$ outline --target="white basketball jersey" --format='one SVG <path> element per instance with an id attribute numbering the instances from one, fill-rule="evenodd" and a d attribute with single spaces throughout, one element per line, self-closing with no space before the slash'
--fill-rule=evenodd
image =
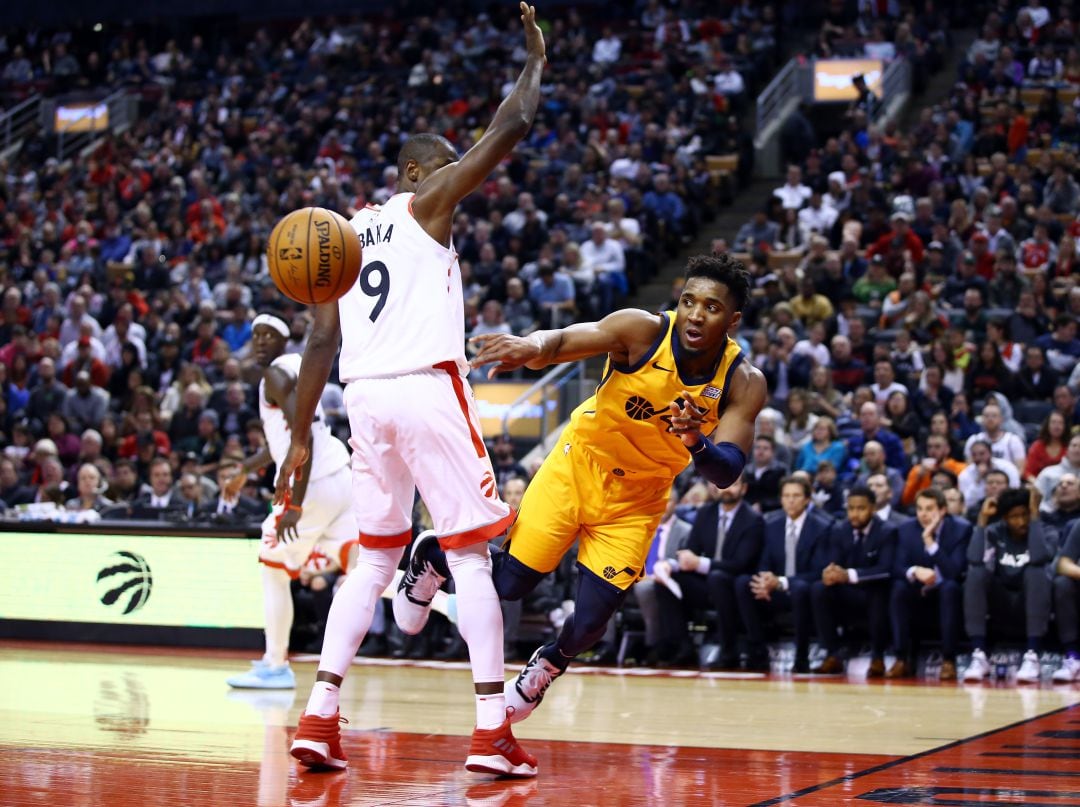
<path id="1" fill-rule="evenodd" d="M 454 361 L 464 374 L 468 369 L 464 346 L 464 313 L 460 272 L 456 250 L 437 243 L 418 223 L 410 212 L 414 193 L 398 193 L 381 206 L 369 206 L 357 213 L 350 223 L 360 237 L 364 261 L 358 280 L 338 302 L 342 337 L 339 370 L 341 381 L 402 375 L 428 369 L 443 362 Z"/>
<path id="2" fill-rule="evenodd" d="M 316 408 L 312 429 L 312 455 L 311 482 L 334 473 L 349 464 L 349 454 L 343 443 L 333 436 L 325 419 L 321 403 Z M 273 460 L 279 469 L 288 451 L 291 440 L 290 430 L 282 409 L 268 403 L 265 396 L 265 381 L 259 381 L 259 411 L 269 451 Z M 279 367 L 295 377 L 298 376 L 302 358 L 301 354 L 283 354 L 273 361 L 271 366 Z"/>

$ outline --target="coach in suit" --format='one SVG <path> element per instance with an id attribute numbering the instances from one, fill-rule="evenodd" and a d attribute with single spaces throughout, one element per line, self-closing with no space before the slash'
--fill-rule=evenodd
<path id="1" fill-rule="evenodd" d="M 657 584 L 655 576 L 657 565 L 667 564 L 668 571 L 677 567 L 677 553 L 686 543 L 691 530 L 691 524 L 677 517 L 676 512 L 678 497 L 674 487 L 667 508 L 655 533 L 645 563 L 645 577 L 634 585 L 632 590 L 641 612 L 645 630 L 645 643 L 650 650 L 657 648 L 661 638 L 658 592 L 667 589 L 661 584 Z"/>
<path id="2" fill-rule="evenodd" d="M 887 608 L 896 547 L 896 531 L 891 525 L 874 516 L 874 495 L 868 488 L 856 486 L 848 493 L 847 518 L 836 522 L 830 531 L 828 545 L 828 566 L 824 569 L 821 579 L 811 585 L 811 602 L 819 639 L 826 646 L 827 656 L 816 672 L 823 674 L 837 674 L 844 669 L 839 657 L 840 640 L 838 628 L 843 615 L 866 613 L 869 622 L 872 656 L 868 677 L 883 677 L 885 673 L 884 658 L 888 629 Z"/>
<path id="3" fill-rule="evenodd" d="M 178 510 L 183 508 L 185 503 L 181 496 L 174 490 L 172 470 L 169 461 L 163 457 L 157 457 L 150 463 L 149 472 L 150 490 L 137 496 L 132 503 L 133 508 L 137 510 L 159 510 L 171 509 Z"/>
<path id="4" fill-rule="evenodd" d="M 661 652 L 680 661 L 693 659 L 693 651 L 687 633 L 688 618 L 694 611 L 710 606 L 717 611 L 717 639 L 722 648 L 720 657 L 709 666 L 728 668 L 739 666 L 736 645 L 738 613 L 735 597 L 735 582 L 738 576 L 754 573 L 763 543 L 763 519 L 745 500 L 747 479 L 745 474 L 730 486 L 719 491 L 718 499 L 700 509 L 687 543 L 677 554 L 677 571 L 672 575 L 682 590 L 681 601 L 668 588 L 659 588 Z"/>
<path id="5" fill-rule="evenodd" d="M 911 628 L 912 612 L 921 607 L 937 603 L 943 647 L 942 680 L 956 680 L 955 659 L 962 621 L 963 578 L 967 567 L 967 551 L 973 529 L 970 522 L 947 514 L 944 494 L 934 486 L 920 491 L 916 498 L 916 516 L 901 526 L 898 534 L 890 604 L 893 638 L 897 659 L 885 676 L 890 679 L 908 677 L 914 670 Z"/>
<path id="6" fill-rule="evenodd" d="M 756 575 L 743 574 L 736 579 L 735 590 L 739 613 L 748 635 L 750 653 L 747 666 L 752 670 L 768 671 L 769 663 L 762 620 L 765 615 L 780 609 L 791 609 L 795 625 L 795 672 L 809 672 L 809 640 L 812 621 L 810 590 L 812 583 L 820 579 L 827 562 L 827 537 L 832 520 L 808 510 L 811 498 L 811 485 L 805 478 L 788 476 L 781 484 L 781 511 L 771 514 L 765 519 L 763 548 Z"/>

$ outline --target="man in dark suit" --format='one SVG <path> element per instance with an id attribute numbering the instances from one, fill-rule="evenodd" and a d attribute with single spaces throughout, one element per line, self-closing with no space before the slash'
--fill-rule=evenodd
<path id="1" fill-rule="evenodd" d="M 939 612 L 944 659 L 940 679 L 948 681 L 957 679 L 955 660 L 962 619 L 962 580 L 967 567 L 967 551 L 972 533 L 971 522 L 947 514 L 945 496 L 937 487 L 929 487 L 916 496 L 916 516 L 901 526 L 898 533 L 890 604 L 893 638 L 898 657 L 885 676 L 890 679 L 907 677 L 915 671 L 911 630 L 912 612 L 936 604 Z"/>
<path id="2" fill-rule="evenodd" d="M 198 518 L 202 520 L 237 523 L 258 523 L 265 517 L 268 509 L 267 505 L 241 494 L 234 499 L 225 497 L 226 482 L 238 471 L 242 469 L 242 464 L 234 459 L 226 459 L 220 463 L 217 472 L 217 478 L 219 493 L 217 497 L 202 504 L 198 511 Z"/>
<path id="3" fill-rule="evenodd" d="M 173 488 L 173 476 L 171 466 L 167 458 L 157 457 L 150 463 L 149 470 L 150 491 L 140 494 L 132 503 L 134 510 L 146 510 L 181 509 L 185 502 Z"/>
<path id="4" fill-rule="evenodd" d="M 839 658 L 840 639 L 837 628 L 842 615 L 867 614 L 873 654 L 867 678 L 879 678 L 885 675 L 884 654 L 887 641 L 887 606 L 896 545 L 896 533 L 893 527 L 874 516 L 874 495 L 867 487 L 855 487 L 848 494 L 846 520 L 837 521 L 830 532 L 828 546 L 829 565 L 825 568 L 820 579 L 811 585 L 811 601 L 819 639 L 826 647 L 827 657 L 815 672 L 822 674 L 835 674 L 843 672 L 844 668 Z"/>
<path id="5" fill-rule="evenodd" d="M 781 511 L 771 514 L 765 519 L 763 548 L 756 575 L 743 574 L 736 579 L 735 590 L 739 613 L 748 634 L 749 650 L 748 669 L 767 672 L 769 665 L 762 619 L 767 613 L 782 609 L 791 609 L 795 625 L 795 672 L 809 672 L 809 642 L 812 619 L 810 587 L 820 577 L 827 563 L 827 535 L 831 525 L 831 520 L 807 509 L 811 499 L 811 486 L 806 479 L 799 477 L 786 477 L 781 484 Z"/>
<path id="6" fill-rule="evenodd" d="M 654 535 L 645 563 L 645 576 L 631 588 L 640 609 L 645 629 L 645 642 L 650 651 L 658 647 L 661 638 L 660 629 L 660 605 L 658 601 L 658 591 L 667 589 L 655 579 L 658 573 L 670 576 L 671 570 L 677 568 L 678 551 L 685 546 L 691 531 L 691 524 L 675 515 L 679 497 L 673 488 L 666 511 Z"/>
<path id="7" fill-rule="evenodd" d="M 776 452 L 774 439 L 767 435 L 759 435 L 753 443 L 752 462 L 747 467 L 747 490 L 745 494 L 746 501 L 757 508 L 761 512 L 768 512 L 778 509 L 779 502 L 780 483 L 787 471 L 785 467 L 775 459 Z"/>
<path id="8" fill-rule="evenodd" d="M 1047 366 L 1046 357 L 1042 347 L 1031 343 L 1025 350 L 1025 360 L 1016 377 L 1019 397 L 1031 400 L 1051 400 L 1059 377 L 1057 372 L 1054 368 Z"/>
<path id="9" fill-rule="evenodd" d="M 658 591 L 661 635 L 661 651 L 673 655 L 678 662 L 696 658 L 687 634 L 688 617 L 695 611 L 710 606 L 717 610 L 717 638 L 722 653 L 710 666 L 714 668 L 738 667 L 736 640 L 738 607 L 735 600 L 735 581 L 739 575 L 752 573 L 760 556 L 763 543 L 763 519 L 744 499 L 747 487 L 747 473 L 743 477 L 719 492 L 717 500 L 703 506 L 699 512 L 685 547 L 678 551 L 677 570 L 672 576 L 682 590 L 682 599 L 678 599 L 671 590 L 661 587 Z"/>

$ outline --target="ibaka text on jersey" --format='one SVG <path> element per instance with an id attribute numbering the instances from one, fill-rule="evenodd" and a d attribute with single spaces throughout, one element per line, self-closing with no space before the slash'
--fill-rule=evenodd
<path id="1" fill-rule="evenodd" d="M 393 222 L 389 224 L 384 232 L 382 226 L 383 225 L 376 223 L 373 228 L 370 226 L 363 231 L 358 233 L 362 248 L 367 248 L 380 243 L 389 243 L 392 237 L 394 227 Z"/>

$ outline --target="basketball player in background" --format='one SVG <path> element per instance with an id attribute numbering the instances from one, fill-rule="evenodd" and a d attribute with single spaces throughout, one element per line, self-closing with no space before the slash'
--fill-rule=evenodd
<path id="1" fill-rule="evenodd" d="M 479 141 L 461 158 L 447 140 L 435 134 L 415 134 L 404 143 L 398 156 L 399 191 L 380 207 L 368 206 L 350 222 L 361 238 L 364 262 L 356 284 L 336 303 L 316 306 L 314 326 L 301 365 L 292 442 L 277 484 L 277 499 L 287 496 L 291 475 L 306 462 L 310 421 L 341 341 L 339 368 L 351 430 L 353 482 L 352 499 L 357 505 L 360 546 L 357 565 L 333 600 L 315 683 L 290 753 L 307 766 L 345 768 L 339 730 L 339 686 L 372 621 L 373 610 L 411 540 L 414 489 L 418 489 L 430 513 L 458 592 L 458 627 L 469 649 L 475 687 L 477 720 L 466 762 L 468 770 L 520 777 L 536 776 L 536 760 L 514 741 L 505 705 L 501 609 L 492 579 L 487 541 L 507 531 L 516 514 L 500 499 L 467 380 L 462 289 L 458 259 L 450 234 L 456 204 L 480 185 L 530 129 L 538 103 L 546 47 L 532 7 L 520 3 L 528 57 L 519 78 Z"/>
<path id="2" fill-rule="evenodd" d="M 259 556 L 262 565 L 266 649 L 262 659 L 253 663 L 252 670 L 226 680 L 234 688 L 294 689 L 295 677 L 287 662 L 288 644 L 293 621 L 293 604 L 290 581 L 299 577 L 302 568 L 316 546 L 327 556 L 337 559 L 343 570 L 348 568 L 350 551 L 356 544 L 356 523 L 351 500 L 352 493 L 348 451 L 332 434 L 317 406 L 312 427 L 308 431 L 308 457 L 288 498 L 270 512 L 262 524 L 262 543 Z M 252 322 L 252 354 L 263 369 L 258 395 L 259 411 L 268 445 L 243 463 L 243 469 L 226 481 L 223 499 L 236 500 L 249 474 L 274 462 L 280 468 L 288 450 L 295 417 L 296 388 L 301 356 L 284 352 L 290 334 L 287 324 L 275 315 L 261 314 Z"/>
<path id="3" fill-rule="evenodd" d="M 575 410 L 566 429 L 527 489 L 505 551 L 494 553 L 494 584 L 502 599 L 520 600 L 555 568 L 577 538 L 579 575 L 574 610 L 555 640 L 537 649 L 515 680 L 507 681 L 505 693 L 513 722 L 526 718 L 574 657 L 595 645 L 634 582 L 642 577 L 650 542 L 666 508 L 673 479 L 693 461 L 698 473 L 724 490 L 740 476 L 755 433 L 755 421 L 767 397 L 765 378 L 746 358 L 728 332 L 739 324 L 751 277 L 741 263 L 725 254 L 690 258 L 675 316 L 630 309 L 616 312 L 600 321 L 520 337 L 502 334 L 474 338 L 481 346 L 473 365 L 495 364 L 489 375 L 525 366 L 533 370 L 607 353 L 606 369 L 595 394 Z M 419 540 L 394 602 L 395 620 L 405 633 L 417 633 L 426 623 L 432 597 L 448 571 L 435 542 Z"/>

